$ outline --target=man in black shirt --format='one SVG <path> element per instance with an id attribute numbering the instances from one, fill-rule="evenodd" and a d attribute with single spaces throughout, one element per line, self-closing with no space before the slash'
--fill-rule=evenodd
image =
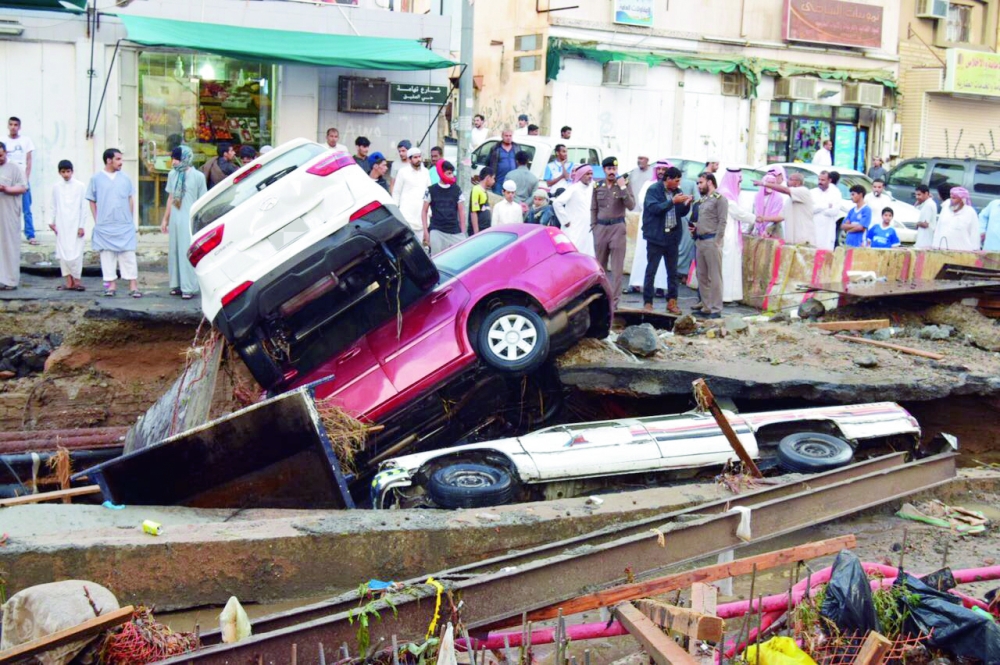
<path id="1" fill-rule="evenodd" d="M 370 147 L 370 140 L 363 136 L 359 136 L 355 142 L 357 152 L 354 158 L 357 164 L 369 175 L 371 171 L 371 165 L 368 159 Z"/>
<path id="2" fill-rule="evenodd" d="M 429 247 L 432 257 L 447 248 L 460 242 L 466 237 L 465 196 L 456 183 L 454 166 L 449 161 L 440 161 L 436 166 L 440 182 L 429 187 L 425 195 L 422 212 L 423 240 L 424 245 Z M 431 214 L 430 224 L 428 218 L 428 212 Z"/>
<path id="3" fill-rule="evenodd" d="M 667 276 L 667 313 L 681 314 L 677 303 L 678 289 L 678 253 L 683 229 L 682 218 L 688 214 L 693 197 L 684 194 L 680 189 L 682 173 L 676 166 L 670 166 L 665 170 L 662 182 L 656 182 L 649 187 L 644 202 L 641 232 L 647 244 L 647 263 L 643 287 L 644 310 L 652 310 L 654 291 L 654 281 L 660 260 L 665 260 Z"/>

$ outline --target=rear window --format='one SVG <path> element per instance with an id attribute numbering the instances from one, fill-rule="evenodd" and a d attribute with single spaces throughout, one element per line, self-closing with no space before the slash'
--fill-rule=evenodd
<path id="1" fill-rule="evenodd" d="M 964 181 L 965 167 L 961 164 L 957 164 L 937 163 L 933 168 L 929 184 L 931 191 L 938 191 L 939 196 L 943 198 L 948 198 L 940 191 L 945 188 L 949 189 L 963 186 Z"/>
<path id="2" fill-rule="evenodd" d="M 981 164 L 976 166 L 974 177 L 973 188 L 974 192 L 994 196 L 1000 196 L 1000 165 L 985 165 Z"/>
<path id="3" fill-rule="evenodd" d="M 266 164 L 238 183 L 230 186 L 221 191 L 202 208 L 192 219 L 192 235 L 196 233 L 248 200 L 274 182 L 324 152 L 324 148 L 315 144 L 307 144 L 294 149 Z"/>
<path id="4" fill-rule="evenodd" d="M 448 277 L 455 276 L 514 242 L 519 238 L 516 234 L 496 232 L 478 234 L 432 259 L 440 272 Z"/>
<path id="5" fill-rule="evenodd" d="M 905 163 L 892 171 L 887 180 L 887 185 L 892 186 L 900 186 L 913 188 L 923 183 L 924 177 L 926 173 L 927 163 L 922 161 Z"/>

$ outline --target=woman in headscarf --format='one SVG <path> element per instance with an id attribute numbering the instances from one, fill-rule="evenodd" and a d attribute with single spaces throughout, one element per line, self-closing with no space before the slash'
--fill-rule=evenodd
<path id="1" fill-rule="evenodd" d="M 754 207 L 755 221 L 753 235 L 761 237 L 774 238 L 783 238 L 782 230 L 784 199 L 782 194 L 762 185 L 755 196 Z M 763 183 L 772 185 L 779 184 L 777 177 L 769 173 L 763 179 Z"/>
<path id="2" fill-rule="evenodd" d="M 932 245 L 935 249 L 956 250 L 967 250 L 976 251 L 981 249 L 981 240 L 978 217 L 972 205 L 968 191 L 961 187 L 953 187 L 950 191 L 950 198 L 943 206 L 939 215 Z"/>
<path id="3" fill-rule="evenodd" d="M 728 221 L 724 232 L 722 264 L 723 292 L 723 302 L 733 302 L 741 300 L 743 296 L 742 273 L 743 233 L 749 231 L 756 218 L 754 213 L 740 206 L 739 200 L 742 178 L 742 170 L 738 168 L 727 168 L 718 187 L 718 192 L 728 200 Z"/>
<path id="4" fill-rule="evenodd" d="M 647 264 L 647 243 L 642 232 L 642 215 L 645 198 L 651 186 L 658 184 L 662 186 L 664 173 L 672 164 L 663 158 L 655 163 L 653 178 L 644 184 L 636 197 L 636 210 L 639 214 L 639 227 L 637 231 L 633 260 L 629 277 L 629 288 L 641 290 L 643 286 L 645 272 Z M 654 289 L 664 291 L 668 288 L 665 262 L 661 262 L 654 279 Z"/>
<path id="5" fill-rule="evenodd" d="M 166 187 L 168 196 L 163 219 L 161 225 L 161 232 L 169 234 L 168 264 L 170 295 L 180 296 L 184 299 L 191 299 L 200 291 L 196 274 L 186 255 L 191 243 L 191 226 L 190 211 L 193 203 L 207 192 L 206 180 L 202 172 L 192 167 L 193 153 L 187 145 L 181 145 L 173 150 L 171 154 L 173 166 L 168 176 Z"/>

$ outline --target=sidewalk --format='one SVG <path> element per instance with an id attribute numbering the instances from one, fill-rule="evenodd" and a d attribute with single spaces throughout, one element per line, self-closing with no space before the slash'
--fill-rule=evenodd
<path id="1" fill-rule="evenodd" d="M 40 245 L 30 245 L 22 236 L 21 249 L 21 260 L 22 268 L 40 268 L 53 267 L 57 275 L 60 268 L 55 255 L 56 235 L 46 226 L 42 228 L 36 228 L 36 238 Z M 138 232 L 138 242 L 137 259 L 140 266 L 147 266 L 157 264 L 165 265 L 168 249 L 168 236 L 151 227 L 141 227 Z M 97 253 L 91 250 L 90 232 L 88 232 L 85 245 L 84 266 L 99 266 L 99 258 Z"/>

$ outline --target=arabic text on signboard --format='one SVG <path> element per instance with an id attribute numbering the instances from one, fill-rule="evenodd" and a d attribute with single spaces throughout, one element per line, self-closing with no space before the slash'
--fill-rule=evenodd
<path id="1" fill-rule="evenodd" d="M 397 103 L 429 104 L 438 105 L 445 103 L 448 97 L 448 86 L 442 86 L 411 84 L 399 84 L 393 83 L 390 89 L 390 101 Z"/>
<path id="2" fill-rule="evenodd" d="M 854 47 L 881 48 L 882 32 L 883 10 L 880 6 L 833 0 L 785 0 L 785 40 Z"/>
<path id="3" fill-rule="evenodd" d="M 645 27 L 653 27 L 653 10 L 654 0 L 614 0 L 613 13 L 614 11 L 613 23 L 620 24 Z"/>
<path id="4" fill-rule="evenodd" d="M 947 53 L 947 69 L 945 83 L 946 92 L 1000 97 L 1000 54 L 989 52 L 974 51 L 961 49 L 949 49 Z"/>

